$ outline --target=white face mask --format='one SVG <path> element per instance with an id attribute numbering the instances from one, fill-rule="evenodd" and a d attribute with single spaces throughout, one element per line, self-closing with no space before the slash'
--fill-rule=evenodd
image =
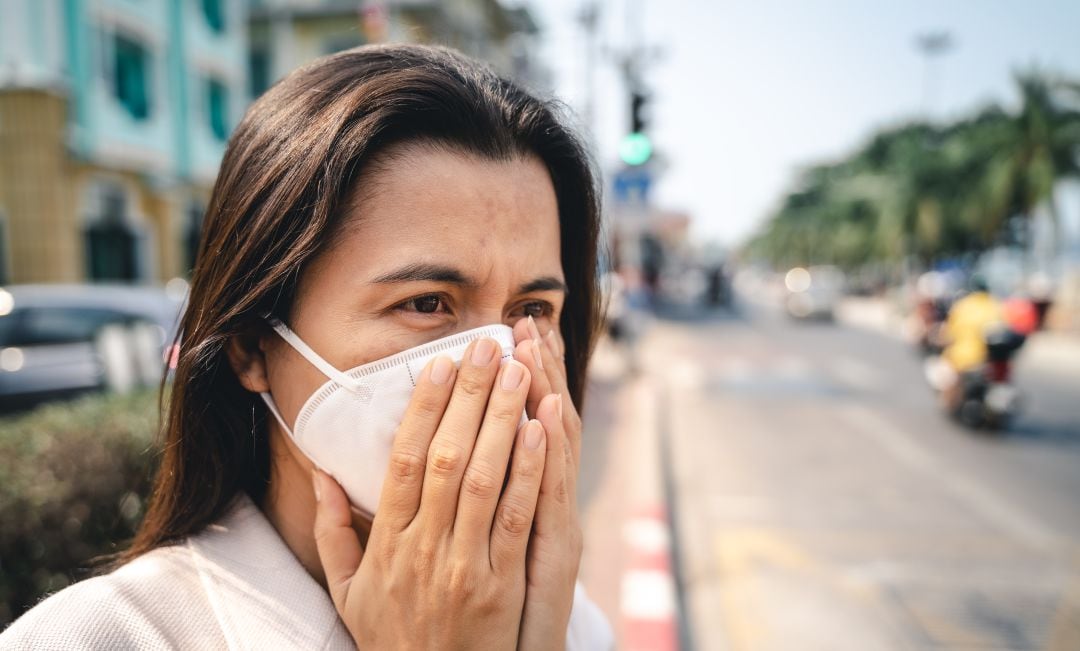
<path id="1" fill-rule="evenodd" d="M 368 515 L 374 515 L 388 464 L 393 438 L 405 412 L 417 379 L 429 360 L 438 355 L 447 355 L 456 363 L 460 362 L 469 343 L 483 337 L 493 338 L 501 346 L 503 359 L 512 358 L 514 347 L 513 330 L 506 325 L 489 325 L 449 336 L 343 372 L 330 365 L 278 319 L 268 317 L 268 322 L 281 337 L 330 380 L 313 393 L 300 410 L 293 428 L 288 427 L 269 392 L 260 394 L 279 424 L 291 437 L 297 446 L 316 466 L 336 479 L 356 509 Z"/>

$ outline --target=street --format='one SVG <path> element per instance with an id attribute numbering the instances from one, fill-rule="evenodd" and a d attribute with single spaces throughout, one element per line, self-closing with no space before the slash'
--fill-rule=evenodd
<path id="1" fill-rule="evenodd" d="M 742 301 L 737 311 L 656 319 L 640 343 L 641 374 L 631 379 L 607 341 L 598 352 L 586 415 L 580 496 L 586 540 L 581 579 L 614 624 L 621 648 L 672 648 L 675 634 L 660 642 L 641 639 L 626 613 L 633 596 L 626 521 L 651 503 L 667 506 L 671 522 L 672 610 L 682 606 L 681 647 L 712 650 L 815 649 L 1079 649 L 1080 640 L 1080 369 L 1046 354 L 1020 355 L 1015 381 L 1027 398 L 1024 412 L 1006 433 L 971 432 L 951 423 L 938 410 L 916 354 L 900 340 L 845 324 L 793 322 L 767 304 Z M 652 435 L 632 433 L 651 425 Z"/>

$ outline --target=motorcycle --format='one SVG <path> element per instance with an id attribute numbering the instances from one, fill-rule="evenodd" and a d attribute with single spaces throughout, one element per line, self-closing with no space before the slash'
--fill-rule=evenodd
<path id="1" fill-rule="evenodd" d="M 949 415 L 965 426 L 975 429 L 999 430 L 1007 426 L 1010 421 L 1020 410 L 1022 397 L 1012 382 L 1013 359 L 1026 339 L 1024 335 L 1006 327 L 997 327 L 986 334 L 987 359 L 983 364 L 959 374 L 946 367 L 947 363 L 940 359 L 927 366 L 927 375 L 932 385 L 941 390 L 943 407 Z"/>

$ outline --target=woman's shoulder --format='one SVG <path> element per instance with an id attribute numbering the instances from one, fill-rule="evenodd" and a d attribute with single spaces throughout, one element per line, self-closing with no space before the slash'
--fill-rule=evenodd
<path id="1" fill-rule="evenodd" d="M 0 649 L 19 649 L 173 648 L 192 645 L 201 636 L 214 630 L 201 631 L 191 625 L 203 610 L 212 619 L 211 607 L 199 586 L 200 578 L 194 559 L 186 545 L 180 544 L 153 550 L 106 574 L 76 583 L 48 597 L 18 619 L 0 635 Z"/>

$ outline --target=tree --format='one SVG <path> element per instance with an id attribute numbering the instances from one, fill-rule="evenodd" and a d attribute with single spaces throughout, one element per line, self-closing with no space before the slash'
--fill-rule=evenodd
<path id="1" fill-rule="evenodd" d="M 1052 189 L 1060 179 L 1080 175 L 1080 83 L 1056 81 L 1036 70 L 1015 76 L 1022 101 L 1018 112 L 1012 114 L 994 105 L 961 120 L 941 126 L 918 122 L 879 131 L 863 147 L 839 162 L 812 166 L 800 175 L 798 187 L 787 195 L 764 229 L 749 243 L 749 254 L 778 264 L 832 263 L 851 268 L 883 260 L 895 265 L 914 256 L 926 266 L 942 258 L 973 255 L 1001 243 L 1017 218 L 1027 225 L 1035 208 L 1044 202 L 1059 229 Z"/>

